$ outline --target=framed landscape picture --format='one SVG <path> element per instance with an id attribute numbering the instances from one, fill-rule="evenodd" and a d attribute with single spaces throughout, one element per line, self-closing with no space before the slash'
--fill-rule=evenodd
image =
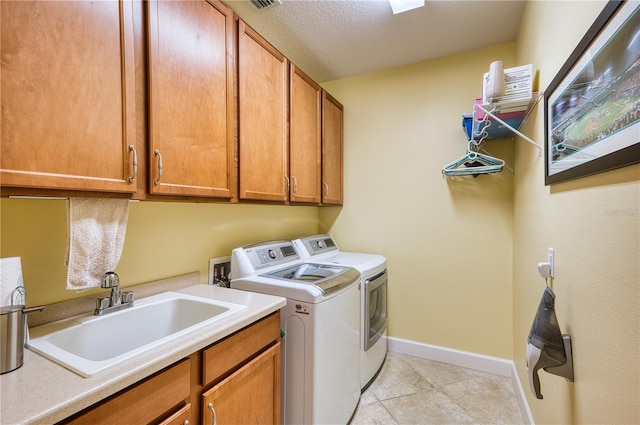
<path id="1" fill-rule="evenodd" d="M 598 173 L 640 162 L 640 1 L 609 1 L 603 10 L 544 93 L 545 121 L 545 184 L 547 185 Z"/>

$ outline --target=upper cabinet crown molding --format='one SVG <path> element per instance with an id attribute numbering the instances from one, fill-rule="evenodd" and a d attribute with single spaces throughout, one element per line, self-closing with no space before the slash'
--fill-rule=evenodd
<path id="1" fill-rule="evenodd" d="M 137 166 L 137 153 L 135 149 L 135 72 L 134 68 L 133 3 L 128 1 L 108 2 L 51 2 L 47 1 L 13 2 L 1 1 L 1 75 L 2 81 L 0 131 L 2 186 L 12 187 L 63 189 L 131 193 L 136 192 Z"/>

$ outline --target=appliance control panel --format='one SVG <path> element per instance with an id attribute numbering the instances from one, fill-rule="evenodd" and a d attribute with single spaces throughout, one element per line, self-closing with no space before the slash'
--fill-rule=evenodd
<path id="1" fill-rule="evenodd" d="M 283 241 L 281 242 L 274 242 L 257 245 L 248 246 L 243 249 L 246 256 L 255 270 L 260 270 L 269 267 L 288 263 L 292 261 L 296 261 L 301 259 L 292 242 L 288 241 Z"/>
<path id="2" fill-rule="evenodd" d="M 269 263 L 274 261 L 278 261 L 288 257 L 296 255 L 296 252 L 293 246 L 283 246 L 279 247 L 262 249 L 257 249 L 255 252 L 261 264 Z"/>
<path id="3" fill-rule="evenodd" d="M 318 235 L 300 239 L 304 248 L 311 256 L 325 253 L 335 251 L 337 254 L 338 248 L 336 244 L 331 235 Z"/>

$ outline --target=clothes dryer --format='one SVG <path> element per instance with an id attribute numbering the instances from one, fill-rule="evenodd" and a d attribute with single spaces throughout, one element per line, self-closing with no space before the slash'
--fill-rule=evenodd
<path id="1" fill-rule="evenodd" d="M 361 389 L 363 390 L 374 380 L 384 363 L 387 352 L 387 325 L 388 321 L 387 308 L 387 260 L 383 255 L 346 252 L 341 252 L 332 236 L 328 234 L 320 234 L 298 239 L 293 241 L 298 251 L 304 260 L 319 263 L 353 267 L 361 273 L 361 286 L 360 325 Z"/>

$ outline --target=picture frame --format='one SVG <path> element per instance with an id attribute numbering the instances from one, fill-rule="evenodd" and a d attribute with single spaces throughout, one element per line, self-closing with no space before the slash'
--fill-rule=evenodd
<path id="1" fill-rule="evenodd" d="M 544 93 L 545 141 L 545 186 L 587 176 L 634 164 L 640 162 L 640 0 L 627 1 L 609 1 Z"/>

